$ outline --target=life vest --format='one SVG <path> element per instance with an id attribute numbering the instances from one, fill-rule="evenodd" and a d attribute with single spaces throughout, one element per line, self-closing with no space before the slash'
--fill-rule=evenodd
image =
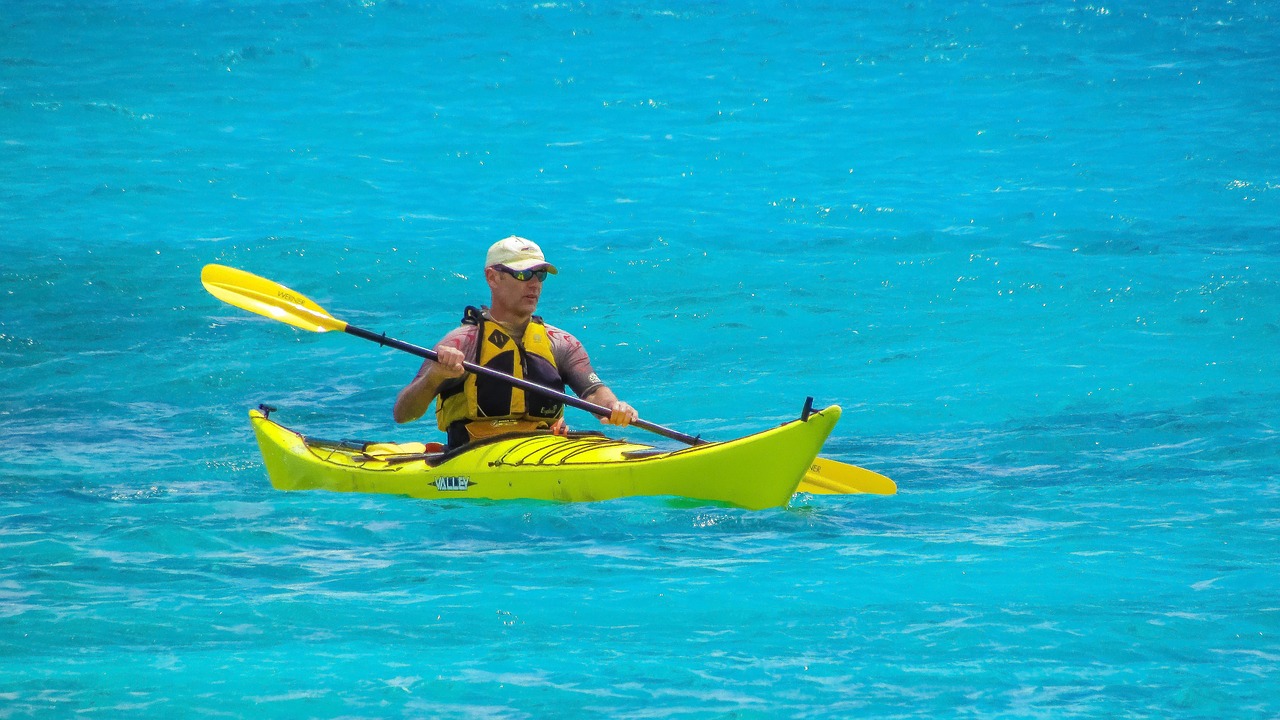
<path id="1" fill-rule="evenodd" d="M 440 429 L 447 432 L 457 423 L 464 423 L 473 437 L 483 437 L 501 432 L 549 427 L 564 414 L 563 403 L 552 397 L 524 391 L 504 382 L 468 372 L 461 382 L 441 391 L 437 404 L 437 422 Z M 565 384 L 556 365 L 550 338 L 542 318 L 534 316 L 525 331 L 522 341 L 517 343 L 503 326 L 475 307 L 466 307 L 462 323 L 479 327 L 473 363 L 564 393 Z"/>

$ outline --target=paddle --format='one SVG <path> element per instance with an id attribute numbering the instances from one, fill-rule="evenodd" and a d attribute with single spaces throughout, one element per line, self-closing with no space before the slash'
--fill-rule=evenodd
<path id="1" fill-rule="evenodd" d="M 312 332 L 339 331 L 435 361 L 436 353 L 432 350 L 353 326 L 334 317 L 310 299 L 284 286 L 248 272 L 216 264 L 209 264 L 202 269 L 201 282 L 209 293 L 229 304 Z M 870 493 L 877 494 L 893 494 L 897 488 L 889 479 L 864 469 L 819 457 L 800 485 L 799 491 L 821 494 Z M 569 405 L 602 417 L 612 414 L 608 408 L 469 362 L 463 362 L 468 371 L 502 381 L 524 390 L 551 396 Z M 707 441 L 640 419 L 631 424 L 659 435 L 691 445 L 703 444 Z"/>
<path id="2" fill-rule="evenodd" d="M 859 493 L 889 495 L 896 494 L 897 488 L 895 483 L 887 477 L 866 469 L 824 458 L 819 457 L 814 460 L 810 470 L 800 484 L 796 491 L 817 494 L 848 494 Z"/>

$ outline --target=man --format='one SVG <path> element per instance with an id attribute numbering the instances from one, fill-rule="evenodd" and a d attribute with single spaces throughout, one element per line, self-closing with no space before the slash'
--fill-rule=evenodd
<path id="1" fill-rule="evenodd" d="M 617 397 L 597 376 L 581 343 L 569 333 L 545 323 L 535 314 L 546 274 L 558 274 L 536 243 L 513 235 L 490 246 L 485 263 L 485 278 L 491 292 L 491 306 L 479 309 L 467 307 L 461 326 L 447 334 L 435 347 L 437 361 L 425 360 L 414 379 L 399 393 L 392 413 L 397 423 L 411 422 L 422 416 L 437 396 L 437 426 L 448 434 L 449 447 L 501 433 L 542 429 L 564 430 L 563 404 L 551 397 L 526 392 L 501 381 L 465 372 L 462 364 L 465 359 L 564 393 L 566 384 L 582 399 L 610 409 L 612 414 L 600 422 L 623 427 L 638 419 L 638 412 Z"/>

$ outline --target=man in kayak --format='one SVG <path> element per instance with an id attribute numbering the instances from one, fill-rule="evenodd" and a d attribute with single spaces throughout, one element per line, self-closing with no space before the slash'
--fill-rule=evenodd
<path id="1" fill-rule="evenodd" d="M 563 393 L 567 384 L 580 398 L 610 409 L 611 414 L 600 422 L 624 427 L 639 418 L 635 409 L 620 400 L 597 376 L 581 343 L 569 333 L 545 323 L 535 313 L 546 275 L 558 272 L 535 243 L 513 235 L 490 246 L 486 259 L 484 276 L 491 291 L 491 306 L 481 308 L 467 307 L 460 327 L 447 334 L 434 348 L 439 359 L 424 361 L 415 378 L 399 393 L 392 413 L 398 424 L 420 419 L 437 396 L 437 426 L 448 434 L 449 447 L 498 434 L 539 429 L 564 430 L 563 404 L 553 397 L 525 391 L 498 380 L 465 372 L 462 362 L 467 360 Z"/>

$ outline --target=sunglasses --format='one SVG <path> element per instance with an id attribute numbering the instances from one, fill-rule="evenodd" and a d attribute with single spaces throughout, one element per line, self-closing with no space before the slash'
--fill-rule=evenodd
<path id="1" fill-rule="evenodd" d="M 540 281 L 545 281 L 548 274 L 547 269 L 529 270 L 516 270 L 500 265 L 495 265 L 494 268 L 504 273 L 509 275 L 518 281 L 527 282 L 535 277 Z"/>

